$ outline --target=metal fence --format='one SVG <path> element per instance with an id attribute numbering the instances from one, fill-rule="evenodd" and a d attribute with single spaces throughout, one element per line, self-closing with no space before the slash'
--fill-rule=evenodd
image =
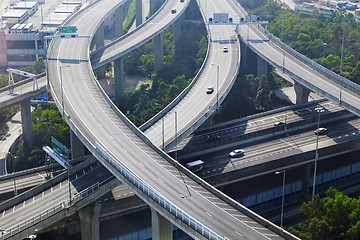
<path id="1" fill-rule="evenodd" d="M 272 41 L 289 54 L 315 70 L 330 79 L 343 87 L 344 87 L 358 94 L 360 94 L 360 85 L 357 84 L 349 80 L 330 70 L 317 63 L 305 56 L 290 47 L 283 42 L 278 38 L 276 37 L 266 29 L 265 29 L 260 25 L 258 25 L 258 29 L 263 33 Z M 237 0 L 234 0 L 234 2 L 240 10 L 242 12 L 247 15 L 246 11 L 244 10 Z"/>
<path id="2" fill-rule="evenodd" d="M 8 229 L 0 230 L 0 236 L 4 239 L 8 239 L 24 230 L 37 224 L 72 206 L 79 202 L 81 200 L 91 195 L 101 188 L 100 187 L 113 178 L 111 177 L 102 182 L 98 182 L 87 188 L 78 193 L 74 194 L 71 200 L 66 200 L 55 206 L 35 216 L 30 219 L 28 219 L 21 223 Z"/>
<path id="3" fill-rule="evenodd" d="M 228 240 L 220 236 L 216 233 L 183 211 L 164 197 L 158 193 L 146 184 L 144 183 L 137 177 L 123 166 L 111 156 L 107 152 L 106 150 L 101 147 L 97 142 L 96 145 L 96 151 L 107 161 L 114 167 L 127 179 L 139 189 L 149 197 L 164 208 L 171 213 L 176 217 L 206 238 L 213 240 Z"/>

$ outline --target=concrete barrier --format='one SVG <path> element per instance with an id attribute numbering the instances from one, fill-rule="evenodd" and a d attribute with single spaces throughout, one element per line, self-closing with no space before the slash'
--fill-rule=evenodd
<path id="1" fill-rule="evenodd" d="M 194 146 L 190 146 L 178 151 L 178 155 L 182 155 L 181 159 L 195 158 L 197 156 L 209 153 L 226 149 L 238 146 L 244 144 L 255 143 L 276 137 L 284 136 L 287 134 L 294 134 L 299 131 L 315 129 L 317 128 L 317 116 L 299 121 L 287 124 L 287 128 L 283 125 L 284 126 L 273 127 L 261 130 L 238 136 L 218 140 L 213 142 L 199 143 Z M 333 113 L 322 116 L 321 123 L 322 125 L 330 123 L 336 121 L 354 118 L 356 117 L 352 114 L 344 110 L 337 112 Z"/>
<path id="2" fill-rule="evenodd" d="M 315 160 L 315 154 L 316 150 L 314 150 L 297 154 L 272 161 L 254 165 L 244 168 L 238 169 L 234 171 L 223 173 L 221 175 L 217 175 L 206 177 L 206 181 L 219 187 L 233 183 L 253 178 L 272 173 L 285 169 L 293 168 L 313 163 Z M 331 157 L 337 156 L 346 153 L 356 151 L 360 148 L 360 140 L 352 140 L 346 142 L 318 149 L 319 158 L 318 161 L 321 161 Z"/>
<path id="3" fill-rule="evenodd" d="M 0 212 L 5 211 L 5 210 L 17 205 L 18 204 L 25 201 L 30 198 L 58 184 L 66 179 L 67 179 L 67 172 L 63 172 L 63 173 L 54 178 L 53 178 L 38 186 L 27 191 L 8 200 L 0 204 Z M 82 169 L 96 161 L 95 158 L 91 158 L 91 160 L 87 161 L 85 161 L 75 166 L 70 170 L 70 174 L 72 174 Z"/>
<path id="4" fill-rule="evenodd" d="M 208 36 L 207 34 L 208 46 L 206 56 L 198 72 L 192 81 L 175 99 L 159 112 L 154 116 L 138 128 L 144 132 L 156 122 L 158 121 L 164 116 L 174 107 L 181 101 L 192 88 L 195 84 L 199 78 L 203 71 L 207 63 L 209 54 L 212 44 L 210 37 L 210 33 L 207 28 L 207 30 Z"/>

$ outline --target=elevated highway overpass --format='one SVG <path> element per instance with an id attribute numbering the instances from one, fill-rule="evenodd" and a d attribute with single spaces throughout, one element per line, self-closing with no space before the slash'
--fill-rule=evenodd
<path id="1" fill-rule="evenodd" d="M 272 164 L 277 161 L 283 161 L 282 167 L 286 166 L 285 162 L 297 163 L 297 165 L 308 164 L 313 156 L 314 146 L 308 149 L 300 155 L 298 151 L 287 151 L 287 155 L 277 153 L 283 151 L 282 148 L 274 148 L 273 145 L 282 145 L 275 142 L 280 141 L 287 141 L 285 137 L 284 140 L 280 139 L 265 143 L 246 147 L 246 156 L 238 159 L 233 159 L 230 165 L 225 166 L 224 161 L 228 158 L 227 154 L 228 150 L 223 151 L 215 154 L 211 154 L 211 157 L 204 155 L 205 157 L 199 156 L 206 161 L 205 170 L 199 174 L 214 185 L 219 187 L 231 184 L 235 181 L 243 181 L 249 177 L 247 171 L 257 171 L 256 175 L 266 175 L 266 173 L 275 171 L 279 168 L 279 164 Z M 290 113 L 290 110 L 283 110 L 283 112 L 270 114 L 265 116 L 259 116 L 258 120 L 254 119 L 254 122 L 258 122 L 259 128 L 271 127 L 276 117 L 283 116 L 286 112 L 290 123 L 297 119 L 308 118 L 314 115 L 311 110 L 318 105 L 312 104 L 315 106 L 303 106 L 303 108 L 296 107 L 293 111 L 295 114 Z M 325 150 L 321 149 L 328 144 L 329 140 L 324 137 L 320 138 L 320 147 L 321 159 L 328 156 L 333 152 L 339 153 L 345 151 L 351 151 L 353 146 L 352 139 L 360 134 L 353 136 L 343 137 L 339 143 L 336 139 L 341 135 L 336 136 L 334 132 L 331 138 L 338 142 L 335 150 Z M 270 157 L 264 162 L 258 162 L 254 161 L 253 151 L 257 152 L 261 148 L 266 156 L 274 156 L 274 158 Z M 339 107 L 328 102 L 321 102 L 322 106 L 331 114 L 332 111 L 338 111 Z M 313 134 L 311 130 L 308 135 L 304 135 L 305 141 L 304 146 L 313 140 Z M 297 137 L 292 134 L 291 138 L 294 144 L 298 144 L 302 148 L 306 149 L 301 146 L 302 142 L 298 142 Z M 100 172 L 95 173 L 89 172 L 87 179 L 91 179 Z M 338 133 L 343 132 L 347 132 L 346 128 L 339 126 Z M 128 191 L 123 193 L 117 193 L 114 195 L 130 195 Z M 68 185 L 65 179 L 60 185 L 64 186 Z M 21 214 L 21 211 L 26 210 L 23 206 L 17 214 Z M 59 187 L 51 186 L 51 189 L 56 189 L 61 190 Z M 36 228 L 41 229 L 36 219 Z M 357 127 L 350 120 L 348 124 Z M 20 221 L 21 229 L 25 223 Z M 44 188 L 45 196 L 49 191 Z M 53 202 L 55 208 L 59 203 Z M 69 217 L 69 213 L 61 217 Z M 16 234 L 16 226 L 12 232 Z M 333 133 L 333 128 L 328 127 Z M 221 131 L 218 128 L 214 127 L 217 131 Z M 65 195 L 62 201 L 67 199 Z M 350 147 L 345 150 L 344 146 Z M 42 226 L 44 227 L 49 226 L 49 224 Z M 233 181 L 228 181 L 230 177 Z M 0 227 L 2 224 L 0 217 Z M 323 115 L 322 119 L 326 121 Z M 264 157 L 259 160 L 265 160 Z M 31 207 L 29 204 L 25 207 Z M 50 205 L 46 206 L 51 209 Z M 58 222 L 61 218 L 57 218 Z M 219 163 L 214 165 L 214 162 Z M 312 142 L 309 146 L 314 144 Z M 34 217 L 37 219 L 38 215 Z M 309 159 L 306 161 L 302 160 Z M 252 174 L 252 179 L 254 174 Z M 87 180 L 82 181 L 87 182 Z"/>
<path id="2" fill-rule="evenodd" d="M 64 113 L 70 127 L 93 154 L 118 178 L 130 188 L 148 204 L 168 220 L 175 224 L 191 236 L 198 238 L 237 239 L 240 234 L 249 238 L 278 238 L 280 233 L 285 237 L 290 235 L 253 213 L 242 210 L 241 206 L 232 201 L 187 171 L 157 148 L 116 109 L 111 102 L 98 87 L 98 83 L 95 80 L 87 57 L 89 49 L 88 40 L 80 39 L 53 40 L 49 50 L 48 69 L 51 89 L 58 107 L 64 106 Z M 115 8 L 122 2 L 110 1 L 99 1 L 90 6 L 87 10 L 80 13 L 69 21 L 68 25 L 76 25 L 80 34 L 85 35 L 94 33 L 106 10 Z M 243 211 L 269 228 L 265 228 L 251 219 L 250 223 L 257 225 L 256 229 L 238 218 L 241 217 L 249 218 L 240 212 Z M 59 70 L 61 71 L 63 84 L 60 84 Z M 213 217 L 205 216 L 204 211 L 208 212 Z M 162 180 L 166 178 L 167 184 Z M 204 227 L 210 225 L 210 229 Z"/>
<path id="3" fill-rule="evenodd" d="M 243 42 L 260 57 L 292 78 L 296 82 L 295 87 L 297 94 L 297 103 L 301 103 L 307 101 L 307 97 L 310 91 L 315 92 L 360 117 L 360 86 L 346 79 L 314 62 L 287 46 L 267 31 L 260 26 L 243 24 L 238 27 L 238 34 Z M 247 14 L 237 1 L 227 0 L 229 4 L 231 3 L 236 12 L 236 20 L 240 17 L 245 17 Z"/>

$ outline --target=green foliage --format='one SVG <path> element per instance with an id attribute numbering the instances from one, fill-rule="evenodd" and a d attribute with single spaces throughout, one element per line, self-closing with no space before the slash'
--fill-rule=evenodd
<path id="1" fill-rule="evenodd" d="M 136 11 L 136 5 L 135 0 L 133 0 L 130 5 L 128 10 L 128 14 L 123 28 L 123 33 L 126 34 L 129 30 L 134 20 Z"/>
<path id="2" fill-rule="evenodd" d="M 350 198 L 334 188 L 329 188 L 326 193 L 326 197 L 322 198 L 318 195 L 311 201 L 303 203 L 301 211 L 307 218 L 306 222 L 296 229 L 292 228 L 288 228 L 290 232 L 305 240 L 320 240 L 325 239 L 329 240 L 346 239 L 346 240 L 351 239 L 355 240 L 360 238 L 360 198 Z"/>
<path id="3" fill-rule="evenodd" d="M 333 19 L 324 18 L 322 14 L 314 12 L 311 16 L 306 16 L 301 14 L 295 15 L 287 11 L 284 17 L 284 40 L 289 46 L 318 63 L 322 64 L 324 58 L 324 66 L 335 72 L 340 73 L 340 60 L 343 32 L 345 35 L 344 48 L 343 75 L 353 81 L 358 82 L 356 66 L 360 60 L 360 25 L 356 23 L 352 14 L 344 16 L 340 13 L 336 15 Z M 266 20 L 270 21 L 269 31 L 281 39 L 282 25 L 282 14 L 279 10 L 279 8 L 272 0 L 268 0 L 261 13 L 269 19 Z M 324 49 L 325 51 L 325 60 L 324 57 Z M 326 43 L 325 47 L 322 43 Z"/>
<path id="4" fill-rule="evenodd" d="M 51 107 L 43 110 L 42 107 L 38 107 L 32 112 L 32 116 L 33 132 L 35 141 L 31 150 L 24 145 L 22 140 L 19 142 L 16 154 L 15 169 L 20 170 L 35 167 L 44 164 L 44 160 L 45 154 L 43 150 L 42 151 L 42 146 L 47 145 L 51 146 L 51 136 L 53 136 L 59 141 L 65 145 L 70 147 L 70 130 L 68 126 L 64 120 L 62 120 L 61 115 L 57 109 L 56 105 L 52 105 Z"/>
<path id="5" fill-rule="evenodd" d="M 124 57 L 124 68 L 126 73 L 131 74 L 140 74 L 152 77 L 152 86 L 147 85 L 143 85 L 134 92 L 125 92 L 124 96 L 115 103 L 123 113 L 130 112 L 127 116 L 134 124 L 138 126 L 145 122 L 161 110 L 168 104 L 185 88 L 191 83 L 192 79 L 202 64 L 207 52 L 207 44 L 206 33 L 204 25 L 196 25 L 192 23 L 184 23 L 180 39 L 176 44 L 173 38 L 172 29 L 166 30 L 164 36 L 164 55 L 163 68 L 161 71 L 154 73 L 153 41 L 146 44 Z"/>
<path id="6" fill-rule="evenodd" d="M 214 119 L 215 122 L 220 122 L 242 117 L 245 116 L 272 109 L 275 105 L 285 104 L 282 100 L 278 99 L 274 93 L 271 89 L 276 89 L 283 85 L 287 87 L 288 83 L 286 85 L 279 77 L 275 78 L 274 76 L 278 76 L 273 72 L 271 72 L 268 77 L 262 76 L 260 79 L 251 74 L 245 75 L 239 75 L 234 84 L 229 94 L 226 98 L 222 104 L 220 109 L 215 116 Z"/>

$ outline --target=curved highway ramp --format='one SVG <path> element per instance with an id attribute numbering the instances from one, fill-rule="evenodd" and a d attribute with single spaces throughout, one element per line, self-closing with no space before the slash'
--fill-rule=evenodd
<path id="1" fill-rule="evenodd" d="M 64 116 L 71 128 L 93 154 L 118 178 L 136 193 L 143 200 L 167 219 L 194 238 L 205 239 L 238 239 L 242 237 L 249 239 L 282 239 L 279 235 L 291 239 L 291 235 L 234 202 L 189 172 L 155 146 L 119 112 L 102 90 L 95 78 L 89 60 L 89 43 L 87 39 L 58 39 L 53 41 L 49 49 L 48 69 L 51 89 L 58 107 L 62 110 L 64 105 Z M 71 19 L 67 24 L 77 26 L 81 35 L 93 35 L 99 23 L 104 17 L 109 9 L 116 8 L 123 1 L 103 0 L 95 3 Z"/>

